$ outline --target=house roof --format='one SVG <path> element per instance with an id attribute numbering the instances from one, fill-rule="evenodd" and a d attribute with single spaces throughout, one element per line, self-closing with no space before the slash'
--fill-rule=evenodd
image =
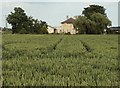
<path id="1" fill-rule="evenodd" d="M 54 29 L 56 29 L 56 28 L 49 25 L 47 26 Z"/>
<path id="2" fill-rule="evenodd" d="M 76 21 L 72 18 L 70 18 L 62 22 L 61 23 L 61 24 L 68 23 L 72 23 Z"/>

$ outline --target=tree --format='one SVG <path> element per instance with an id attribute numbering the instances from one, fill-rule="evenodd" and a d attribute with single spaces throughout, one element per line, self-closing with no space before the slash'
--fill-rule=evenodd
<path id="1" fill-rule="evenodd" d="M 41 29 L 42 34 L 48 34 L 48 32 L 46 28 L 48 27 L 47 23 L 43 21 L 41 21 L 41 23 L 42 31 Z"/>
<path id="2" fill-rule="evenodd" d="M 86 22 L 86 34 L 96 34 L 96 23 L 95 22 L 90 20 L 91 19 L 87 19 Z"/>
<path id="3" fill-rule="evenodd" d="M 84 16 L 80 16 L 75 20 L 74 25 L 75 29 L 79 32 L 77 33 L 81 33 L 84 34 L 85 32 L 85 27 L 86 19 L 88 19 Z"/>
<path id="4" fill-rule="evenodd" d="M 90 20 L 94 21 L 96 24 L 96 29 L 97 33 L 102 34 L 100 33 L 104 33 L 104 29 L 106 29 L 108 28 L 106 27 L 111 25 L 111 22 L 107 17 L 100 13 L 95 13 L 90 16 Z"/>
<path id="5" fill-rule="evenodd" d="M 85 15 L 84 16 L 88 17 L 88 20 L 92 14 L 96 13 L 100 13 L 104 15 L 105 16 L 106 16 L 105 9 L 103 6 L 95 5 L 89 5 L 89 7 L 84 8 L 83 12 L 81 13 Z"/>
<path id="6" fill-rule="evenodd" d="M 12 26 L 12 33 L 18 33 L 20 29 L 24 28 L 22 27 L 24 22 L 27 21 L 27 16 L 24 11 L 24 10 L 19 7 L 15 7 L 14 10 L 14 14 L 12 11 L 11 14 L 9 14 L 7 18 L 8 24 L 9 22 Z"/>
<path id="7" fill-rule="evenodd" d="M 86 34 L 92 34 L 96 33 L 95 30 L 95 26 L 96 26 L 95 22 L 94 22 L 89 19 L 88 20 L 86 16 L 80 16 L 75 20 L 74 25 L 75 29 L 79 32 L 77 33 Z"/>
<path id="8" fill-rule="evenodd" d="M 31 32 L 39 34 L 48 34 L 47 27 L 48 27 L 46 22 L 42 21 L 37 20 L 39 19 L 34 20 L 36 19 L 33 19 L 33 26 L 32 24 L 31 29 L 35 29 Z"/>
<path id="9" fill-rule="evenodd" d="M 105 12 L 105 8 L 103 6 L 95 5 L 89 5 L 89 7 L 84 8 L 83 12 L 81 13 L 84 14 L 85 17 L 87 17 L 87 23 L 84 24 L 86 24 L 86 28 L 84 30 L 90 29 L 89 30 L 85 32 L 89 33 L 87 32 L 91 33 L 95 33 L 99 34 L 104 33 L 104 29 L 106 29 L 108 28 L 106 27 L 111 25 L 111 22 L 108 18 Z"/>
<path id="10" fill-rule="evenodd" d="M 7 18 L 8 24 L 9 22 L 12 26 L 12 33 L 15 34 L 13 33 L 28 34 L 44 34 L 48 33 L 47 30 L 47 23 L 42 21 L 40 21 L 37 19 L 32 19 L 34 18 L 30 16 L 30 17 L 27 16 L 23 9 L 19 7 L 15 7 L 14 10 L 14 14 L 12 11 L 11 14 L 9 14 Z"/>

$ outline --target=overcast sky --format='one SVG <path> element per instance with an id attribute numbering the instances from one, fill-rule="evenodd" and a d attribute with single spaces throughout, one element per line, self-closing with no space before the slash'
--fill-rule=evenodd
<path id="1" fill-rule="evenodd" d="M 23 8 L 28 16 L 33 16 L 33 18 L 34 18 L 45 21 L 50 25 L 53 26 L 59 26 L 61 21 L 64 21 L 65 20 L 67 15 L 70 17 L 76 16 L 77 15 L 81 15 L 84 8 L 89 6 L 91 4 L 95 4 L 100 5 L 105 7 L 108 18 L 112 21 L 112 26 L 117 26 L 118 24 L 118 4 L 117 0 L 116 2 L 112 2 L 104 1 L 106 2 L 101 1 L 103 2 L 97 2 L 99 1 L 95 2 L 96 1 L 94 0 L 94 2 L 92 2 L 89 0 L 88 0 L 85 2 L 82 1 L 78 2 L 78 0 L 74 0 L 75 1 L 77 2 L 72 2 L 73 0 L 72 0 L 68 2 L 67 0 L 63 0 L 67 2 L 60 2 L 60 0 L 58 0 L 58 2 L 53 1 L 55 0 L 44 0 L 44 2 L 39 0 L 39 2 L 36 0 L 34 2 L 31 0 L 24 2 L 19 2 L 13 0 L 8 2 L 9 1 L 1 2 L 0 5 L 0 16 L 3 16 L 0 19 L 1 20 L 3 21 L 0 24 L 0 26 L 4 27 L 5 25 L 5 15 L 8 15 L 12 10 L 13 12 L 14 7 L 19 7 Z M 2 2 L 2 6 L 1 4 Z"/>

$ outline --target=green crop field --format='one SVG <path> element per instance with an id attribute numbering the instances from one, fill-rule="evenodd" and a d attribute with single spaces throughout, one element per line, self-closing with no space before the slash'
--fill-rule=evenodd
<path id="1" fill-rule="evenodd" d="M 119 77 L 118 70 L 119 72 L 118 63 L 118 35 L 28 35 L 21 35 L 13 34 L 15 35 L 9 34 L 4 34 L 2 37 L 2 76 L 1 80 L 3 81 L 3 85 L 6 86 L 36 86 L 34 85 L 41 86 L 119 86 L 119 81 L 120 83 Z"/>

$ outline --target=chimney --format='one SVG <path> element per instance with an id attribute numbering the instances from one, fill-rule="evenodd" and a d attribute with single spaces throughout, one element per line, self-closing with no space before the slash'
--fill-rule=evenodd
<path id="1" fill-rule="evenodd" d="M 69 19 L 69 16 L 67 14 L 66 19 Z"/>

